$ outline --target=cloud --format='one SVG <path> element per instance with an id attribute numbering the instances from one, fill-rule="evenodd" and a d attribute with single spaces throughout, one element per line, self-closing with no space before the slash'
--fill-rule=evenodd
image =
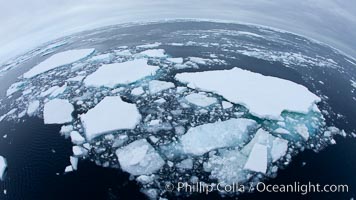
<path id="1" fill-rule="evenodd" d="M 351 55 L 355 55 L 356 35 L 356 2 L 345 0 L 307 0 L 303 1 L 281 0 L 270 1 L 266 0 L 222 0 L 218 1 L 208 0 L 201 1 L 193 0 L 115 0 L 33 0 L 29 1 L 21 0 L 9 0 L 2 3 L 0 10 L 0 46 L 0 63 L 10 58 L 50 40 L 76 32 L 108 25 L 117 24 L 133 21 L 181 18 L 198 18 L 228 20 L 240 22 L 254 23 L 278 28 L 304 35 L 329 44 Z"/>

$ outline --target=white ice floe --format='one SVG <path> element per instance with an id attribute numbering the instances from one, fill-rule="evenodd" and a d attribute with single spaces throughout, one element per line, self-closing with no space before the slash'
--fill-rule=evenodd
<path id="1" fill-rule="evenodd" d="M 33 100 L 35 101 L 31 101 L 28 106 L 27 111 L 27 115 L 29 116 L 33 116 L 33 115 L 38 109 L 40 105 L 40 102 L 37 100 Z"/>
<path id="2" fill-rule="evenodd" d="M 107 96 L 94 107 L 80 117 L 85 130 L 85 134 L 88 141 L 98 136 L 106 133 L 112 131 L 123 129 L 133 129 L 140 122 L 141 116 L 135 104 L 126 103 L 118 96 Z"/>
<path id="3" fill-rule="evenodd" d="M 149 90 L 150 94 L 154 94 L 171 88 L 173 88 L 176 86 L 173 83 L 164 81 L 153 80 L 149 82 Z"/>
<path id="4" fill-rule="evenodd" d="M 46 124 L 62 124 L 67 123 L 72 121 L 72 113 L 74 109 L 73 105 L 67 100 L 63 99 L 54 99 L 47 102 L 44 106 L 43 112 L 44 122 Z"/>
<path id="5" fill-rule="evenodd" d="M 73 144 L 81 144 L 85 142 L 85 138 L 84 137 L 80 135 L 78 131 L 71 131 L 70 134 L 71 140 Z"/>
<path id="6" fill-rule="evenodd" d="M 72 149 L 73 155 L 76 156 L 80 157 L 81 156 L 86 155 L 88 151 L 84 148 L 80 146 L 73 146 Z"/>
<path id="7" fill-rule="evenodd" d="M 150 49 L 139 53 L 141 55 L 149 57 L 160 58 L 168 56 L 166 55 L 164 50 L 162 49 Z"/>
<path id="8" fill-rule="evenodd" d="M 56 87 L 56 88 L 55 90 L 51 92 L 50 97 L 53 98 L 54 98 L 65 92 L 65 91 L 67 88 L 67 84 L 65 84 L 60 87 Z"/>
<path id="9" fill-rule="evenodd" d="M 222 101 L 222 105 L 223 109 L 228 109 L 234 106 L 233 105 L 233 104 L 229 102 L 225 101 Z"/>
<path id="10" fill-rule="evenodd" d="M 70 156 L 70 161 L 71 165 L 74 170 L 77 170 L 78 162 L 78 158 L 73 156 Z"/>
<path id="11" fill-rule="evenodd" d="M 280 134 L 289 134 L 291 133 L 287 130 L 283 128 L 280 127 L 276 129 L 275 128 L 274 132 Z"/>
<path id="12" fill-rule="evenodd" d="M 193 167 L 193 160 L 190 158 L 186 158 L 188 159 L 183 160 L 180 162 L 176 164 L 177 169 L 178 168 L 185 169 L 192 169 Z"/>
<path id="13" fill-rule="evenodd" d="M 93 53 L 95 49 L 92 48 L 90 49 L 70 50 L 62 52 L 61 52 L 50 57 L 44 61 L 35 66 L 23 75 L 24 78 L 31 78 L 40 74 L 56 68 L 65 65 L 73 63 L 86 57 Z"/>
<path id="14" fill-rule="evenodd" d="M 7 167 L 7 163 L 6 159 L 2 156 L 0 156 L 0 180 L 3 180 L 5 171 Z"/>
<path id="15" fill-rule="evenodd" d="M 159 46 L 162 44 L 160 42 L 157 42 L 153 43 L 147 44 L 136 46 L 136 48 L 154 48 Z"/>
<path id="16" fill-rule="evenodd" d="M 128 84 L 134 82 L 147 76 L 153 75 L 160 68 L 157 66 L 148 65 L 146 59 L 138 59 L 120 63 L 107 64 L 102 66 L 96 71 L 88 76 L 84 79 L 84 83 L 86 86 L 103 87 L 101 86 L 109 87 L 113 87 L 119 84 Z"/>
<path id="17" fill-rule="evenodd" d="M 130 56 L 133 54 L 128 50 L 115 50 L 115 54 L 118 56 L 126 56 L 124 57 L 129 56 Z"/>
<path id="18" fill-rule="evenodd" d="M 237 146 L 240 144 L 242 144 L 248 140 L 248 133 L 250 129 L 254 128 L 257 124 L 254 120 L 248 119 L 241 118 L 237 119 L 232 119 L 225 121 L 206 124 L 194 127 L 189 129 L 180 139 L 183 151 L 188 154 L 201 155 L 212 150 L 225 147 Z"/>
<path id="19" fill-rule="evenodd" d="M 204 94 L 200 93 L 193 93 L 184 97 L 188 102 L 198 106 L 205 107 L 209 106 L 217 102 L 217 99 L 213 97 L 209 97 Z"/>
<path id="20" fill-rule="evenodd" d="M 191 73 L 185 73 L 177 74 L 176 77 L 179 81 L 187 83 L 190 88 L 198 88 L 209 91 L 214 92 L 223 96 L 228 100 L 232 102 L 244 105 L 249 109 L 251 113 L 259 117 L 276 119 L 279 118 L 282 111 L 290 111 L 303 113 L 307 113 L 313 105 L 321 100 L 319 97 L 309 91 L 306 87 L 287 80 L 269 76 L 265 76 L 260 74 L 237 68 L 229 70 L 210 71 Z"/>
<path id="21" fill-rule="evenodd" d="M 267 147 L 268 146 L 257 143 L 255 143 L 250 154 L 246 163 L 244 167 L 244 169 L 246 169 L 257 172 L 266 173 L 267 169 L 267 162 L 268 164 L 267 155 Z"/>
<path id="22" fill-rule="evenodd" d="M 144 93 L 144 91 L 142 87 L 139 87 L 132 89 L 131 94 L 137 96 L 138 96 Z"/>
<path id="23" fill-rule="evenodd" d="M 180 64 L 184 63 L 183 62 L 183 58 L 167 58 L 167 60 L 173 63 Z"/>
<path id="24" fill-rule="evenodd" d="M 119 162 L 122 169 L 123 170 L 133 175 L 149 175 L 155 172 L 161 168 L 165 163 L 161 157 L 149 143 L 144 139 L 140 139 L 142 140 L 137 140 L 131 143 L 124 147 L 117 150 L 116 153 Z"/>
<path id="25" fill-rule="evenodd" d="M 66 173 L 72 172 L 73 171 L 73 167 L 70 165 L 66 167 L 64 171 Z"/>

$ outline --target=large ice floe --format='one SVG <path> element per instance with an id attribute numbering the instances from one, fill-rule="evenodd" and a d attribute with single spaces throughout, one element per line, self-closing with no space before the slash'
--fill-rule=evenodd
<path id="1" fill-rule="evenodd" d="M 251 113 L 259 117 L 266 118 L 278 118 L 283 111 L 290 111 L 294 112 L 307 113 L 314 103 L 320 101 L 319 97 L 309 91 L 303 86 L 290 81 L 268 76 L 264 76 L 260 74 L 237 68 L 229 70 L 212 71 L 196 73 L 184 73 L 176 75 L 176 78 L 180 81 L 187 83 L 189 87 L 210 91 L 221 95 L 232 102 L 244 105 L 249 109 Z"/>
<path id="2" fill-rule="evenodd" d="M 122 171 L 130 174 L 142 187 L 142 191 L 151 198 L 167 197 L 172 194 L 181 195 L 190 195 L 183 193 L 172 193 L 164 188 L 167 183 L 175 185 L 179 182 L 195 183 L 199 181 L 207 184 L 226 183 L 253 184 L 275 176 L 279 168 L 289 164 L 295 154 L 307 148 L 317 151 L 330 144 L 336 143 L 332 136 L 343 131 L 327 124 L 323 115 L 329 111 L 319 105 L 326 98 L 310 84 L 303 85 L 284 79 L 238 68 L 241 56 L 255 57 L 269 61 L 279 61 L 289 68 L 293 68 L 295 63 L 303 67 L 317 63 L 335 69 L 336 63 L 317 56 L 310 58 L 303 54 L 290 53 L 284 57 L 275 57 L 279 53 L 265 55 L 266 51 L 258 46 L 260 40 L 268 38 L 271 43 L 287 43 L 274 35 L 268 37 L 271 31 L 259 28 L 254 32 L 248 28 L 238 31 L 220 29 L 207 30 L 176 31 L 166 35 L 167 41 L 148 41 L 114 47 L 104 51 L 91 48 L 62 51 L 54 49 L 45 51 L 49 57 L 28 71 L 8 88 L 6 96 L 9 105 L 1 107 L 0 120 L 19 120 L 26 116 L 43 118 L 45 124 L 59 124 L 61 128 L 60 132 L 73 142 L 73 154 L 68 160 L 68 166 L 63 168 L 64 172 L 71 173 L 78 169 L 78 159 L 89 159 L 104 167 L 120 167 Z M 0 175 L 5 170 L 6 162 L 0 155 Z M 204 49 L 203 53 L 191 55 L 190 48 Z M 79 37 L 80 41 L 100 41 L 102 38 L 93 38 Z M 207 38 L 215 38 L 214 42 L 209 42 Z M 31 55 L 43 55 L 33 51 Z M 184 40 L 175 41 L 183 35 Z M 63 40 L 63 45 L 72 42 Z M 221 52 L 209 52 L 213 49 Z M 237 62 L 231 64 L 231 59 Z"/>
<path id="3" fill-rule="evenodd" d="M 0 180 L 3 180 L 5 171 L 7 167 L 7 163 L 6 160 L 3 156 L 0 156 Z"/>
<path id="4" fill-rule="evenodd" d="M 137 109 L 136 105 L 127 103 L 123 101 L 120 97 L 116 96 L 117 97 L 112 96 L 110 97 L 106 97 L 101 101 L 94 107 L 80 117 L 85 131 L 86 139 L 90 140 L 102 134 L 112 131 L 123 129 L 133 129 L 139 122 L 141 117 Z"/>

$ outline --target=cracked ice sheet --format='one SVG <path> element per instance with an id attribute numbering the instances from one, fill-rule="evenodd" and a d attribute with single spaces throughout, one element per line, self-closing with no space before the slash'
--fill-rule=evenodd
<path id="1" fill-rule="evenodd" d="M 161 157 L 149 143 L 144 139 L 140 139 L 142 140 L 137 140 L 131 143 L 124 147 L 117 150 L 116 153 L 119 162 L 122 169 L 127 172 L 133 175 L 149 175 L 155 172 L 161 168 L 165 163 Z"/>
<path id="2" fill-rule="evenodd" d="M 234 68 L 230 70 L 210 71 L 191 73 L 182 73 L 176 75 L 176 79 L 182 82 L 187 83 L 190 88 L 197 88 L 219 94 L 223 96 L 230 101 L 236 103 L 246 106 L 253 115 L 263 118 L 278 119 L 283 111 L 289 111 L 303 113 L 307 113 L 313 105 L 321 100 L 319 97 L 312 93 L 305 87 L 290 81 L 274 77 L 268 76 L 237 68 Z"/>
<path id="3" fill-rule="evenodd" d="M 92 48 L 90 49 L 70 50 L 62 52 L 61 52 L 50 57 L 37 65 L 31 69 L 22 76 L 25 78 L 31 78 L 40 74 L 56 68 L 65 65 L 78 61 L 88 56 L 93 53 L 95 49 Z"/>
<path id="4" fill-rule="evenodd" d="M 126 62 L 109 64 L 103 65 L 96 71 L 88 76 L 84 79 L 84 83 L 86 86 L 101 87 L 103 86 L 108 87 L 113 87 L 119 84 L 128 84 L 134 82 L 147 76 L 154 75 L 159 68 L 158 66 L 147 65 L 147 59 L 138 59 L 136 60 L 128 61 Z"/>
<path id="5" fill-rule="evenodd" d="M 200 125 L 189 129 L 186 134 L 181 137 L 180 140 L 184 153 L 196 155 L 201 155 L 212 150 L 225 147 L 238 146 L 245 143 L 248 139 L 248 132 L 256 127 L 257 123 L 253 120 L 249 119 L 240 118 L 238 119 L 231 119 L 226 121 Z"/>
<path id="6" fill-rule="evenodd" d="M 139 122 L 141 118 L 141 116 L 136 106 L 136 105 L 124 102 L 119 96 L 107 96 L 94 107 L 80 117 L 85 130 L 85 133 L 87 140 L 91 140 L 96 137 L 106 133 L 112 131 L 123 129 L 134 129 Z"/>

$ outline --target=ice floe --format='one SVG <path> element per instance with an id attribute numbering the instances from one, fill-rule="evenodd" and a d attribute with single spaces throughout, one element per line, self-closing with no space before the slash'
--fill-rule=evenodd
<path id="1" fill-rule="evenodd" d="M 283 111 L 290 111 L 303 113 L 307 113 L 314 103 L 319 102 L 320 98 L 303 86 L 287 80 L 263 75 L 238 68 L 234 68 L 230 70 L 210 71 L 191 73 L 185 73 L 177 74 L 176 78 L 180 81 L 188 84 L 189 87 L 215 92 L 223 96 L 230 101 L 236 103 L 244 105 L 249 109 L 251 113 L 259 117 L 278 119 Z"/>
<path id="2" fill-rule="evenodd" d="M 147 59 L 138 59 L 119 63 L 107 64 L 102 66 L 96 71 L 88 76 L 84 80 L 84 84 L 88 86 L 99 87 L 113 87 L 119 84 L 128 84 L 134 82 L 147 76 L 154 75 L 159 68 L 158 66 L 147 65 Z"/>
<path id="3" fill-rule="evenodd" d="M 150 94 L 153 94 L 158 93 L 165 90 L 172 88 L 176 87 L 175 86 L 173 83 L 164 81 L 153 80 L 149 82 L 149 90 Z"/>
<path id="4" fill-rule="evenodd" d="M 3 156 L 0 156 L 0 180 L 3 180 L 5 171 L 7 167 L 7 163 L 6 160 Z"/>
<path id="5" fill-rule="evenodd" d="M 251 170 L 257 172 L 266 173 L 267 167 L 267 149 L 266 145 L 262 145 L 258 143 L 256 143 L 253 147 L 251 152 L 245 165 L 244 168 L 245 169 Z"/>
<path id="6" fill-rule="evenodd" d="M 72 113 L 74 109 L 73 105 L 67 100 L 63 99 L 54 99 L 47 102 L 44 106 L 43 112 L 44 122 L 46 124 L 62 124 L 67 123 L 72 121 Z"/>
<path id="7" fill-rule="evenodd" d="M 197 93 L 193 93 L 184 97 L 187 101 L 193 104 L 198 106 L 205 107 L 209 106 L 217 102 L 216 98 L 212 97 L 209 97 L 205 95 L 207 94 Z"/>
<path id="8" fill-rule="evenodd" d="M 149 57 L 157 57 L 159 58 L 168 56 L 164 53 L 166 52 L 162 49 L 148 49 L 150 50 L 146 50 L 139 53 L 141 55 Z"/>
<path id="9" fill-rule="evenodd" d="M 137 109 L 136 105 L 124 102 L 119 96 L 107 96 L 94 107 L 80 117 L 84 127 L 87 140 L 90 140 L 98 136 L 108 132 L 123 129 L 133 129 L 137 125 L 141 118 L 141 116 Z"/>
<path id="10" fill-rule="evenodd" d="M 225 121 L 206 124 L 191 128 L 180 139 L 183 151 L 188 154 L 201 155 L 205 153 L 218 148 L 234 146 L 240 144 L 242 144 L 248 140 L 248 132 L 254 129 L 257 125 L 254 120 L 241 118 L 239 119 L 232 119 Z"/>
<path id="11" fill-rule="evenodd" d="M 149 143 L 145 139 L 141 139 L 133 142 L 124 147 L 121 148 L 116 151 L 116 154 L 121 167 L 123 170 L 133 175 L 149 175 L 155 172 L 161 168 L 165 163 L 161 157 Z"/>
<path id="12" fill-rule="evenodd" d="M 24 78 L 31 78 L 45 72 L 56 68 L 61 66 L 70 64 L 84 58 L 88 56 L 94 52 L 94 49 L 81 49 L 77 50 L 70 50 L 59 53 L 52 56 L 39 64 L 35 66 L 27 72 L 23 74 Z"/>

